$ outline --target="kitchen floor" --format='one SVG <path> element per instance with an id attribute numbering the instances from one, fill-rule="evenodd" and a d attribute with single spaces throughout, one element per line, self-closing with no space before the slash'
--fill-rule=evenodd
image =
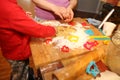
<path id="1" fill-rule="evenodd" d="M 6 60 L 2 55 L 0 51 L 0 80 L 10 80 L 10 73 L 11 69 L 9 64 L 8 64 Z M 32 60 L 32 57 L 30 57 L 30 66 L 33 67 L 33 68 L 36 73 L 35 67 L 34 69 L 34 64 Z"/>
<path id="2" fill-rule="evenodd" d="M 10 68 L 10 66 L 2 55 L 0 51 L 0 80 L 9 80 Z"/>

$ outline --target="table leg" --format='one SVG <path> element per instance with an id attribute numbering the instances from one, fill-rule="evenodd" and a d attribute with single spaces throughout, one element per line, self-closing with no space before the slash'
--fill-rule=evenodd
<path id="1" fill-rule="evenodd" d="M 38 70 L 37 68 L 37 75 L 38 79 L 36 80 L 43 80 L 43 76 L 42 75 L 40 67 Z"/>
<path id="2" fill-rule="evenodd" d="M 38 69 L 37 70 L 38 80 L 52 80 L 52 72 L 58 69 L 63 67 L 63 64 L 62 63 L 58 61 L 59 62 L 53 62 L 43 66 Z"/>

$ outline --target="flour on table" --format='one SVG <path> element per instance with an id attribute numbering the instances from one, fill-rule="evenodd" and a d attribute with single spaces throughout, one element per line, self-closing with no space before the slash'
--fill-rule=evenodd
<path id="1" fill-rule="evenodd" d="M 89 40 L 89 35 L 85 33 L 85 29 L 86 30 L 82 25 L 81 23 L 77 22 L 76 23 L 74 26 L 70 25 L 67 23 L 61 23 L 58 21 L 55 20 L 51 21 L 45 21 L 40 24 L 46 25 L 53 26 L 57 28 L 60 28 L 60 30 L 57 31 L 57 33 L 58 35 L 52 39 L 52 40 L 51 44 L 55 44 L 55 48 L 62 48 L 63 45 L 64 47 L 64 45 L 68 47 L 70 48 L 68 49 L 82 48 L 83 49 L 84 48 L 83 45 L 84 44 Z M 71 37 L 73 36 L 74 38 L 74 36 L 78 38 L 79 39 L 75 42 L 76 41 L 70 41 L 68 37 L 72 36 Z M 62 27 L 64 29 L 61 29 Z M 72 30 L 73 29 L 73 31 L 69 31 Z M 66 31 L 63 31 L 64 30 Z"/>
<path id="2" fill-rule="evenodd" d="M 55 44 L 55 48 L 62 48 L 63 45 L 64 47 L 64 45 L 68 47 L 69 47 L 69 49 L 81 48 L 85 48 L 83 46 L 83 44 L 85 44 L 87 40 L 88 42 L 89 36 L 88 38 L 89 35 L 85 33 L 85 31 L 86 29 L 82 26 L 83 25 L 77 22 L 76 23 L 74 26 L 72 26 L 66 23 L 61 23 L 58 21 L 47 21 L 49 22 L 45 22 L 41 24 L 55 26 L 57 28 L 64 28 L 59 30 L 58 29 L 58 34 L 60 35 L 58 35 L 52 39 L 52 43 Z M 79 39 L 75 42 L 76 41 L 71 41 L 67 38 L 71 36 L 72 37 L 73 36 L 74 38 L 74 36 L 78 38 Z M 60 33 L 60 31 L 64 30 L 65 28 L 65 31 L 64 31 Z M 71 30 L 73 30 L 72 29 L 76 31 L 71 32 L 73 31 L 68 31 Z M 66 27 L 67 25 L 67 28 L 66 28 L 63 27 Z"/>

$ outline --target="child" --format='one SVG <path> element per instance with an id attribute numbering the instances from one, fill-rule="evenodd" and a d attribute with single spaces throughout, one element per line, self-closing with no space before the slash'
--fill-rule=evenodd
<path id="1" fill-rule="evenodd" d="M 56 32 L 54 28 L 50 26 L 45 26 L 38 24 L 32 20 L 32 19 L 27 16 L 25 12 L 24 12 L 20 6 L 19 7 L 16 0 L 1 0 L 0 5 L 0 45 L 2 52 L 3 55 L 7 60 L 10 63 L 12 70 L 11 80 L 28 80 L 28 71 L 29 67 L 28 66 L 29 62 L 29 58 L 31 54 L 29 43 L 30 43 L 30 37 L 39 37 L 43 38 L 47 37 L 54 36 Z"/>
<path id="2" fill-rule="evenodd" d="M 60 19 L 60 18 L 66 22 L 70 22 L 73 18 L 74 14 L 72 9 L 76 6 L 77 2 L 77 0 L 33 0 L 33 1 L 36 5 L 35 9 L 35 13 L 38 20 L 39 18 L 45 20 L 43 19 L 48 20 Z"/>

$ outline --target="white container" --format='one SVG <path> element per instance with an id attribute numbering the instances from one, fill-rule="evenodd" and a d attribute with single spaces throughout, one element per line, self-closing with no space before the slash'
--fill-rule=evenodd
<path id="1" fill-rule="evenodd" d="M 107 36 L 111 36 L 111 35 L 114 30 L 116 26 L 117 25 L 111 22 L 105 22 L 103 26 L 103 33 Z"/>

